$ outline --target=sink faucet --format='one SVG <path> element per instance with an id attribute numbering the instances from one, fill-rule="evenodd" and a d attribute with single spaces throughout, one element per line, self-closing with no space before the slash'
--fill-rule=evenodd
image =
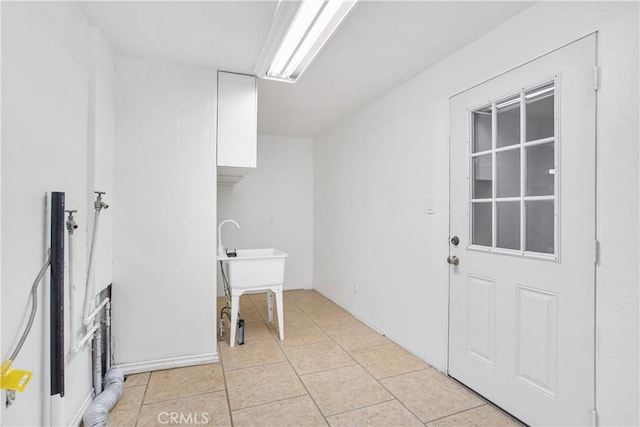
<path id="1" fill-rule="evenodd" d="M 230 223 L 228 222 L 235 224 L 236 227 L 239 231 L 240 227 L 239 225 L 235 220 L 231 219 L 228 219 L 221 221 L 218 227 L 218 246 L 217 250 L 218 256 L 224 256 L 226 255 L 225 250 L 225 248 L 222 242 L 222 237 L 221 233 L 222 227 L 225 223 Z"/>

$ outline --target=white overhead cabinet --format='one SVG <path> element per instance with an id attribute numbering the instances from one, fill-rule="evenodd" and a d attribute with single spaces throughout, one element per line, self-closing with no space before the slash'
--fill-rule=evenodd
<path id="1" fill-rule="evenodd" d="M 217 166 L 224 167 L 256 168 L 257 164 L 257 78 L 253 76 L 218 71 L 218 99 L 217 156 Z"/>

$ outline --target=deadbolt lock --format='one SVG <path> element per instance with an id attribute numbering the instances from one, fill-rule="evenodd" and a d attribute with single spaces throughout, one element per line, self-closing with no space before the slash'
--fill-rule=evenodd
<path id="1" fill-rule="evenodd" d="M 454 244 L 452 245 L 457 246 L 459 244 L 459 240 L 458 236 L 453 236 L 450 240 L 451 244 Z"/>

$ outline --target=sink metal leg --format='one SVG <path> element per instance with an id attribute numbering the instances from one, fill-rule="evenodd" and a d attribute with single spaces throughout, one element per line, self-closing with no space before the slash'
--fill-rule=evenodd
<path id="1" fill-rule="evenodd" d="M 231 301 L 231 309 L 230 334 L 229 339 L 230 347 L 234 347 L 236 340 L 236 333 L 238 317 L 240 295 L 236 295 L 232 294 Z"/>
<path id="2" fill-rule="evenodd" d="M 284 326 L 283 303 L 283 299 L 282 290 L 275 293 L 276 297 L 277 312 L 278 318 L 278 324 L 280 340 L 283 341 L 284 339 Z"/>
<path id="3" fill-rule="evenodd" d="M 273 291 L 269 290 L 267 292 L 268 318 L 269 323 L 273 323 Z"/>

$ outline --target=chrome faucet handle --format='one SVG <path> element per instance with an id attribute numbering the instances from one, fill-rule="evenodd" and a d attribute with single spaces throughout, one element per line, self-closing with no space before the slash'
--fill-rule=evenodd
<path id="1" fill-rule="evenodd" d="M 64 211 L 68 213 L 68 216 L 66 222 L 66 226 L 67 230 L 71 233 L 78 228 L 78 226 L 73 215 L 73 214 L 77 212 L 77 210 L 66 210 Z"/>
<path id="2" fill-rule="evenodd" d="M 106 194 L 106 192 L 100 191 L 94 191 L 95 194 L 97 194 L 97 198 L 94 202 L 94 208 L 98 211 L 109 208 L 108 204 L 102 201 L 102 195 Z"/>

